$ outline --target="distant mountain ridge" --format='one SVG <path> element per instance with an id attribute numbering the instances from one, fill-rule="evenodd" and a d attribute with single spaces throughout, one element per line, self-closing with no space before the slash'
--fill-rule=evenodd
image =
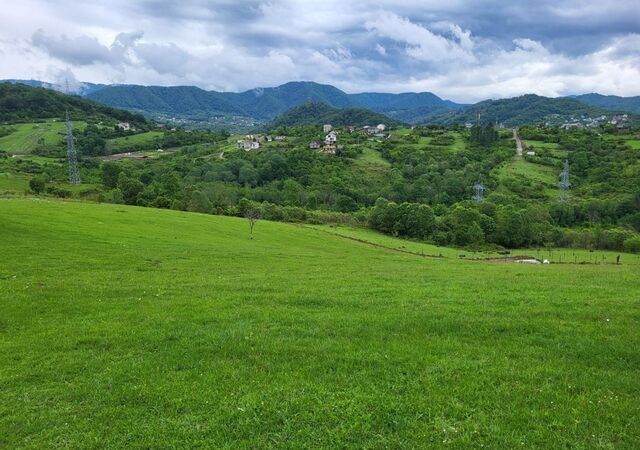
<path id="1" fill-rule="evenodd" d="M 306 102 L 323 103 L 335 108 L 365 108 L 405 122 L 417 122 L 432 113 L 458 109 L 464 106 L 450 101 L 443 100 L 431 93 L 380 94 L 376 93 L 348 94 L 333 86 L 310 82 L 289 82 L 277 87 L 252 89 L 241 93 L 208 91 L 193 87 L 119 86 L 110 86 L 88 94 L 88 97 L 111 106 L 155 113 L 174 114 L 208 111 L 212 114 L 228 114 L 252 117 L 264 121 L 269 121 L 289 110 Z"/>
<path id="2" fill-rule="evenodd" d="M 609 110 L 620 111 L 626 111 L 636 113 L 640 113 L 640 96 L 627 97 L 623 97 L 611 95 L 604 95 L 596 93 L 588 93 L 590 94 L 576 95 L 571 97 L 588 104 Z"/>
<path id="3" fill-rule="evenodd" d="M 112 107 L 125 109 L 163 120 L 172 118 L 206 122 L 215 117 L 217 124 L 234 123 L 235 118 L 248 118 L 262 124 L 266 123 L 294 108 L 307 102 L 320 103 L 339 109 L 354 108 L 367 109 L 405 123 L 462 123 L 475 121 L 479 112 L 485 120 L 497 121 L 509 126 L 542 121 L 549 115 L 555 114 L 568 118 L 577 115 L 611 114 L 611 112 L 640 112 L 640 96 L 632 97 L 605 96 L 598 94 L 588 94 L 565 97 L 551 98 L 530 94 L 507 99 L 487 100 L 471 105 L 465 105 L 445 100 L 430 92 L 393 94 L 369 92 L 348 94 L 334 86 L 307 81 L 285 83 L 277 87 L 257 88 L 241 92 L 229 92 L 207 91 L 194 86 L 173 86 L 107 85 L 87 83 L 76 83 L 73 92 Z M 63 90 L 63 86 L 32 80 L 5 80 L 12 82 Z"/>

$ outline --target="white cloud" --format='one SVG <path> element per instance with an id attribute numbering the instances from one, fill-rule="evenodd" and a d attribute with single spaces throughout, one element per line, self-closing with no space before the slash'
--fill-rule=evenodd
<path id="1" fill-rule="evenodd" d="M 351 4 L 336 0 L 327 0 L 320 3 L 309 0 L 246 0 L 240 3 L 227 0 L 207 0 L 135 2 L 116 0 L 79 3 L 68 0 L 23 0 L 0 17 L 0 78 L 39 78 L 55 82 L 61 72 L 70 69 L 77 79 L 96 82 L 121 82 L 145 84 L 194 84 L 207 89 L 237 90 L 276 85 L 293 80 L 312 80 L 335 85 L 350 92 L 369 91 L 395 92 L 428 90 L 461 102 L 533 92 L 547 96 L 592 91 L 622 95 L 640 94 L 640 4 L 635 0 L 619 0 L 615 10 L 603 9 L 601 1 L 567 0 L 560 5 L 552 0 L 541 0 L 534 5 L 523 0 L 500 4 L 493 0 L 439 2 L 434 0 L 366 0 Z"/>

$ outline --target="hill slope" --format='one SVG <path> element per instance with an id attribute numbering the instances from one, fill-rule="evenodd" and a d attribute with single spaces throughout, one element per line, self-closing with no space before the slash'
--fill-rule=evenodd
<path id="1" fill-rule="evenodd" d="M 640 113 L 640 96 L 630 97 L 624 97 L 609 95 L 607 96 L 595 93 L 589 93 L 591 94 L 577 95 L 572 97 L 584 103 L 605 109 L 615 111 L 623 111 L 635 113 Z"/>
<path id="2" fill-rule="evenodd" d="M 507 126 L 517 126 L 542 122 L 552 115 L 557 115 L 561 118 L 579 117 L 583 115 L 594 117 L 607 113 L 607 111 L 571 98 L 550 98 L 530 94 L 506 99 L 484 101 L 467 107 L 455 112 L 442 114 L 438 117 L 431 117 L 430 122 L 448 124 L 473 122 L 477 120 L 478 114 L 482 122 L 495 122 L 502 123 Z"/>
<path id="3" fill-rule="evenodd" d="M 379 248 L 298 226 L 258 221 L 252 241 L 245 220 L 126 206 L 0 199 L 4 244 L 0 267 L 0 357 L 5 363 L 0 371 L 0 447 L 81 447 L 96 441 L 103 447 L 174 447 L 186 444 L 195 447 L 430 447 L 445 440 L 453 446 L 516 448 L 525 442 L 549 449 L 561 441 L 571 447 L 617 446 L 636 449 L 639 437 L 631 431 L 640 418 L 637 406 L 638 335 L 636 331 L 637 275 L 629 266 L 531 266 L 430 259 Z"/>
<path id="4" fill-rule="evenodd" d="M 141 124 L 146 122 L 143 116 L 131 112 L 110 107 L 81 97 L 62 94 L 53 90 L 40 87 L 32 87 L 22 84 L 0 83 L 0 121 L 6 121 L 27 120 L 47 118 L 63 118 L 67 110 L 71 118 L 85 120 L 89 118 L 98 119 L 107 119 L 131 122 L 135 124 Z"/>
<path id="5" fill-rule="evenodd" d="M 396 126 L 400 123 L 384 115 L 360 108 L 355 108 L 337 109 L 323 103 L 316 103 L 308 102 L 293 108 L 283 114 L 270 123 L 270 128 L 275 128 L 279 126 L 290 126 L 313 125 L 331 124 L 335 126 L 345 126 L 349 125 L 358 126 L 371 125 L 373 126 L 381 123 L 391 126 Z"/>

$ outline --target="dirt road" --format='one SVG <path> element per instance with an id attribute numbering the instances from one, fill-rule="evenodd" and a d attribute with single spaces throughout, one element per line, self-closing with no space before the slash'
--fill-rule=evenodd
<path id="1" fill-rule="evenodd" d="M 513 136 L 516 142 L 517 148 L 517 154 L 518 158 L 523 156 L 523 146 L 520 138 L 517 132 L 517 129 L 513 128 Z"/>

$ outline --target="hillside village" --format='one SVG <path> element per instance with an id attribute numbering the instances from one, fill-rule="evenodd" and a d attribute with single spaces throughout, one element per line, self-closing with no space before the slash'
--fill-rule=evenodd
<path id="1" fill-rule="evenodd" d="M 366 136 L 367 140 L 372 140 L 376 139 L 381 140 L 389 139 L 392 135 L 386 132 L 387 126 L 381 123 L 375 126 L 370 126 L 366 125 L 358 128 L 350 125 L 339 129 L 334 127 L 330 124 L 324 124 L 322 130 L 325 135 L 323 140 L 314 140 L 308 144 L 309 149 L 318 151 L 327 154 L 336 154 L 336 151 L 342 150 L 344 146 L 338 143 L 340 133 L 359 133 Z M 281 142 L 286 140 L 286 136 L 278 135 L 275 137 L 269 134 L 247 134 L 241 139 L 237 140 L 236 144 L 238 149 L 248 151 L 257 150 L 261 148 L 261 144 L 272 142 Z"/>

